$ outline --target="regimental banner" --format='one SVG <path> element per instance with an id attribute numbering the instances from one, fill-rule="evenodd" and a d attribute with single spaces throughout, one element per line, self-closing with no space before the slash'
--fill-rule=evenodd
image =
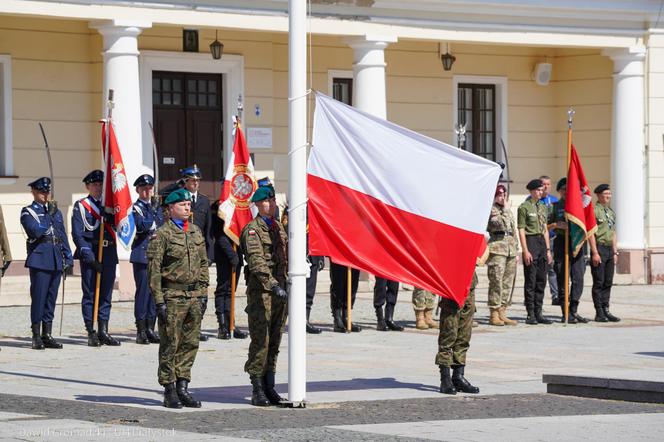
<path id="1" fill-rule="evenodd" d="M 567 179 L 567 188 L 565 202 L 565 214 L 569 223 L 569 234 L 570 244 L 573 256 L 576 257 L 581 250 L 584 243 L 595 231 L 597 227 L 592 200 L 592 195 L 584 174 L 579 157 L 573 145 L 572 144 L 570 161 Z"/>

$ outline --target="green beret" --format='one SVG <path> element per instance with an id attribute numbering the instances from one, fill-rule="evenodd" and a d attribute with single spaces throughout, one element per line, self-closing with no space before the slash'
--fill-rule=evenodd
<path id="1" fill-rule="evenodd" d="M 168 195 L 164 201 L 164 204 L 168 205 L 178 203 L 184 201 L 191 201 L 191 195 L 189 191 L 183 188 L 181 188 L 172 192 Z"/>
<path id="2" fill-rule="evenodd" d="M 556 191 L 559 191 L 561 188 L 566 187 L 567 183 L 567 179 L 566 177 L 562 177 L 557 183 L 556 187 Z"/>
<path id="3" fill-rule="evenodd" d="M 255 192 L 252 197 L 251 200 L 253 202 L 257 202 L 274 197 L 274 192 L 268 187 L 259 187 Z"/>

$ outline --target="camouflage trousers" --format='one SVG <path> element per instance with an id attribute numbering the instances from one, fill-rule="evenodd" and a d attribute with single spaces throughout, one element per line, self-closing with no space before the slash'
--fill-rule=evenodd
<path id="1" fill-rule="evenodd" d="M 248 356 L 244 369 L 251 376 L 263 377 L 267 371 L 275 372 L 281 339 L 288 312 L 288 306 L 287 301 L 280 299 L 268 291 L 247 289 L 247 306 L 245 310 L 248 316 L 248 321 L 250 337 Z"/>
<path id="2" fill-rule="evenodd" d="M 487 272 L 489 281 L 488 296 L 488 308 L 493 309 L 510 306 L 511 302 L 512 287 L 517 268 L 515 255 L 510 257 L 494 254 L 490 254 L 487 263 Z"/>
<path id="3" fill-rule="evenodd" d="M 472 324 L 475 311 L 475 289 L 478 280 L 475 272 L 472 280 L 470 292 L 461 310 L 455 302 L 446 298 L 442 298 L 439 304 L 441 309 L 440 314 L 440 325 L 438 341 L 438 352 L 436 355 L 435 363 L 440 366 L 449 367 L 457 365 L 465 365 L 466 361 L 466 354 L 469 348 L 472 331 Z"/>
<path id="4" fill-rule="evenodd" d="M 191 370 L 198 351 L 202 315 L 199 297 L 178 297 L 168 299 L 166 303 L 168 318 L 165 324 L 159 321 L 160 344 L 159 349 L 158 381 L 162 385 L 172 383 L 179 379 L 191 380 Z"/>
<path id="5" fill-rule="evenodd" d="M 434 308 L 437 296 L 430 292 L 421 288 L 414 287 L 412 295 L 412 302 L 414 310 L 417 311 L 431 310 Z"/>

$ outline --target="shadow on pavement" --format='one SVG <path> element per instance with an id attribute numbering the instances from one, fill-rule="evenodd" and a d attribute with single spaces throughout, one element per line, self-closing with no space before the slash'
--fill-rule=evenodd
<path id="1" fill-rule="evenodd" d="M 82 395 L 75 395 L 76 400 L 82 401 L 99 403 L 126 404 L 131 404 L 147 406 L 163 406 L 163 401 L 139 397 L 125 396 L 104 396 Z"/>
<path id="2" fill-rule="evenodd" d="M 664 352 L 638 352 L 634 354 L 646 356 L 660 357 L 664 357 Z"/>
<path id="3" fill-rule="evenodd" d="M 19 377 L 24 377 L 36 379 L 50 380 L 52 381 L 72 383 L 87 385 L 99 386 L 123 389 L 126 390 L 131 390 L 162 394 L 162 389 L 155 389 L 135 387 L 124 385 L 113 384 L 67 378 L 62 378 L 51 376 L 38 375 L 38 374 L 23 373 L 0 370 L 0 374 Z"/>

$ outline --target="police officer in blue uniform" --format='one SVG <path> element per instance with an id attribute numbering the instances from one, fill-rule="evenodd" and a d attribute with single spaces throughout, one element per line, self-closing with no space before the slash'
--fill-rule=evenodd
<path id="1" fill-rule="evenodd" d="M 112 294 L 118 260 L 114 228 L 114 216 L 104 212 L 101 201 L 103 178 L 103 172 L 99 170 L 93 170 L 82 179 L 90 195 L 74 203 L 71 222 L 72 235 L 76 248 L 74 257 L 80 260 L 81 272 L 81 281 L 83 294 L 82 303 L 82 311 L 84 322 L 88 336 L 88 345 L 96 347 L 102 345 L 117 346 L 121 343 L 108 333 L 108 326 L 111 308 Z M 93 327 L 93 313 L 96 282 L 96 276 L 97 272 L 101 273 L 99 294 L 98 315 L 99 331 L 95 331 Z M 99 230 L 101 226 L 101 217 L 104 217 L 104 224 L 103 241 L 99 243 Z M 99 247 L 103 250 L 101 264 L 97 259 Z"/>
<path id="2" fill-rule="evenodd" d="M 136 343 L 141 344 L 159 343 L 160 337 L 155 331 L 156 315 L 156 307 L 148 286 L 147 259 L 147 248 L 149 240 L 156 230 L 164 223 L 163 213 L 153 197 L 155 179 L 147 173 L 138 177 L 133 184 L 139 197 L 132 208 L 136 227 L 136 235 L 132 245 L 130 260 L 133 266 L 134 277 L 136 289 L 134 310 L 137 330 Z"/>
<path id="3" fill-rule="evenodd" d="M 24 266 L 29 268 L 30 278 L 32 345 L 33 349 L 42 350 L 46 348 L 61 349 L 62 345 L 55 340 L 51 334 L 55 308 L 62 273 L 73 265 L 73 259 L 65 231 L 62 214 L 53 201 L 47 201 L 51 188 L 51 180 L 45 176 L 29 183 L 34 199 L 32 204 L 23 208 L 20 217 L 21 224 L 27 235 L 27 258 Z"/>

